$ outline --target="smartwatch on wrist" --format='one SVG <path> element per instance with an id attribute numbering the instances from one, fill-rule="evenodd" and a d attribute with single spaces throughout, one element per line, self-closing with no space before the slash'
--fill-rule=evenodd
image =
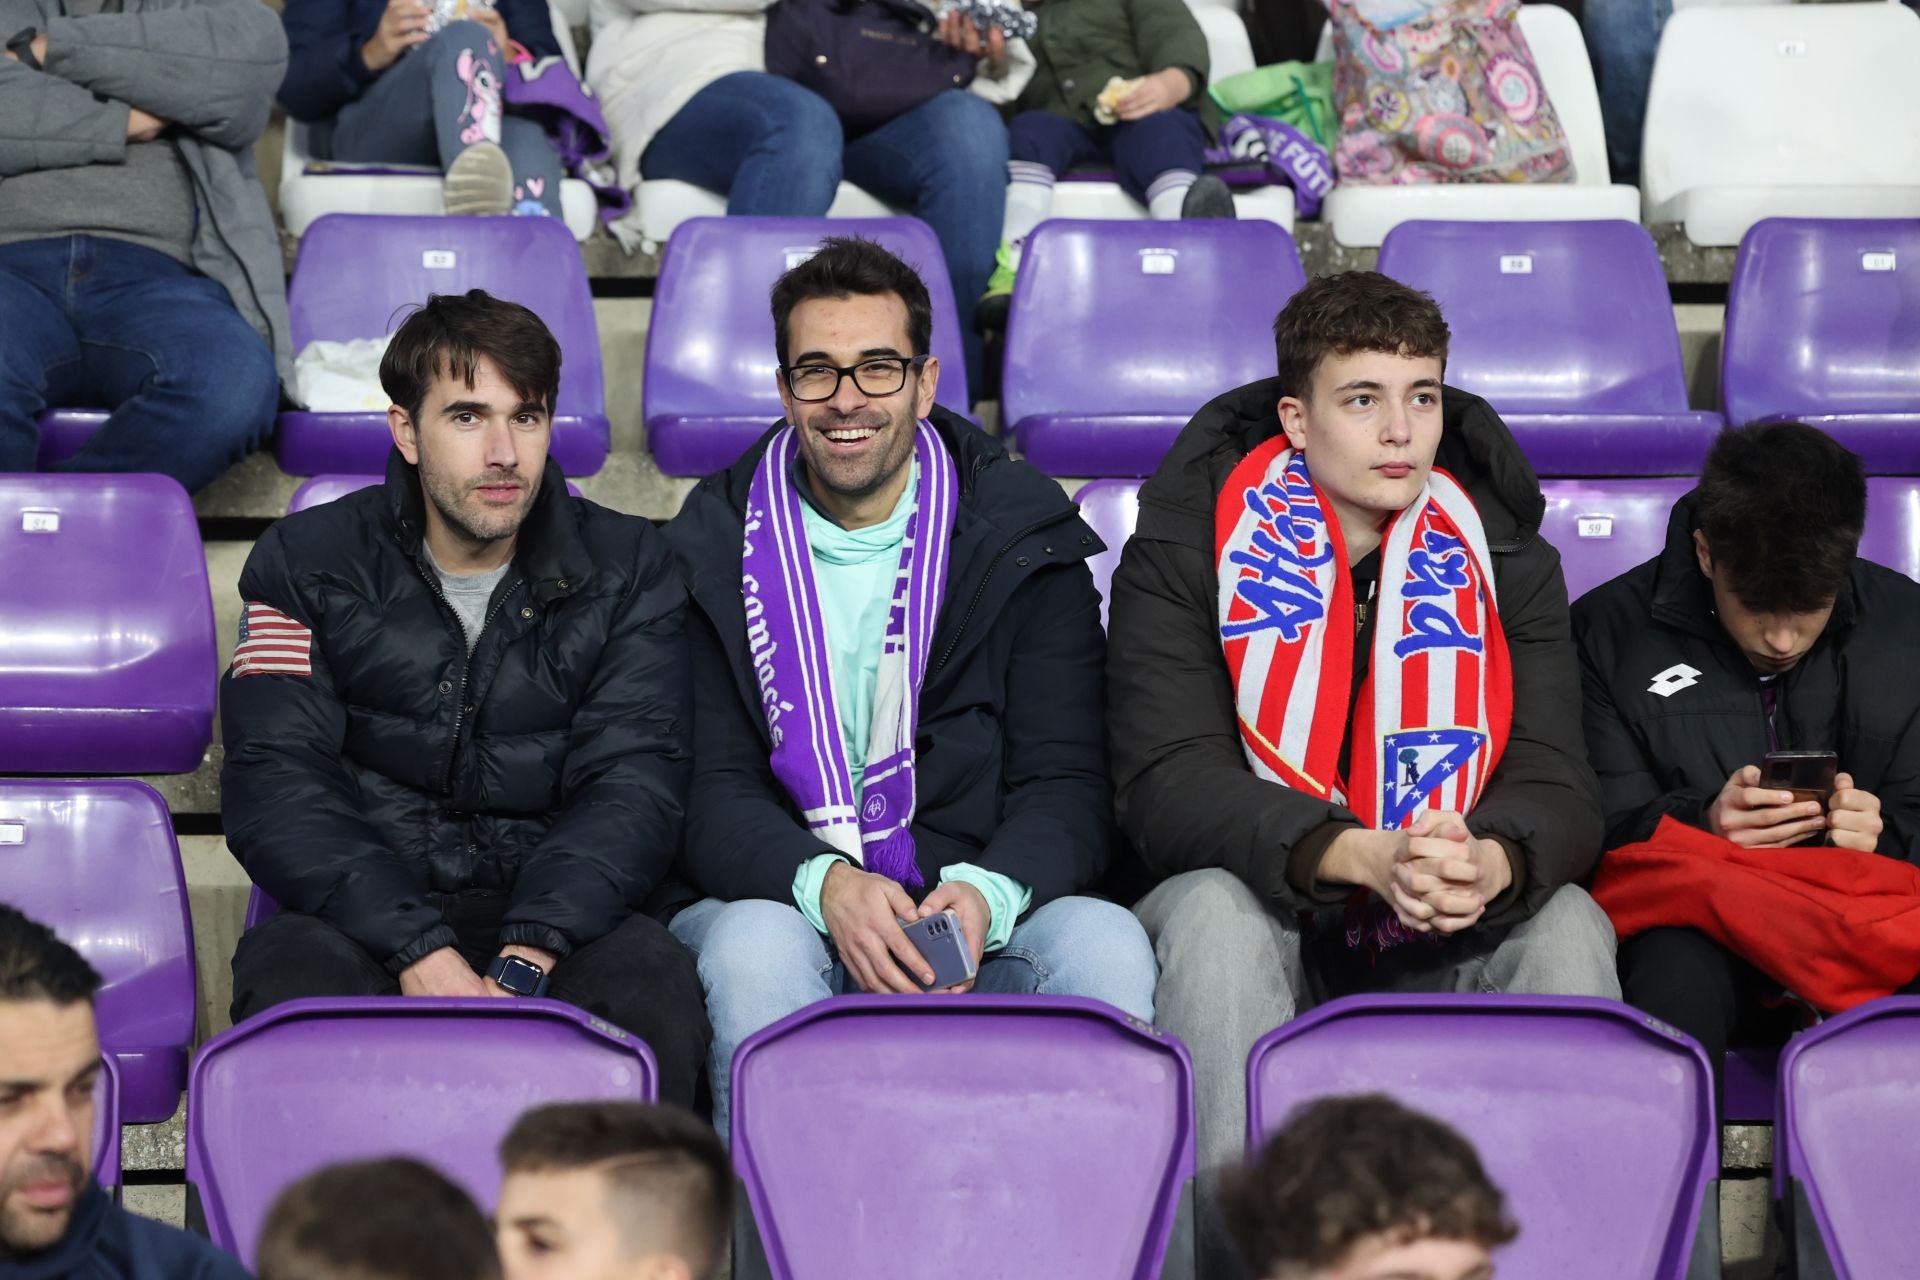
<path id="1" fill-rule="evenodd" d="M 487 977 L 515 996 L 545 996 L 550 984 L 550 976 L 538 965 L 521 957 L 503 955 L 495 958 L 489 966 Z"/>
<path id="2" fill-rule="evenodd" d="M 43 63 L 34 55 L 32 45 L 41 33 L 33 27 L 28 27 L 15 34 L 6 41 L 5 49 L 24 65 L 35 71 L 44 71 Z"/>

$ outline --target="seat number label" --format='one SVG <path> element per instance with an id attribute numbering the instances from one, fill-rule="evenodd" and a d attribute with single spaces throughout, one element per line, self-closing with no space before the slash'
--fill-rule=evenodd
<path id="1" fill-rule="evenodd" d="M 25 836 L 25 824 L 18 821 L 0 821 L 0 846 L 24 844 Z"/>
<path id="2" fill-rule="evenodd" d="M 1177 250 L 1166 248 L 1146 248 L 1139 251 L 1141 273 L 1147 275 L 1171 275 L 1175 273 L 1177 264 Z"/>
<path id="3" fill-rule="evenodd" d="M 452 270 L 457 264 L 457 255 L 455 251 L 440 249 L 423 251 L 421 256 L 422 268 L 432 270 Z"/>
<path id="4" fill-rule="evenodd" d="M 1877 252 L 1869 251 L 1861 254 L 1861 269 L 1868 272 L 1893 272 L 1896 268 L 1896 254 L 1892 251 Z"/>
<path id="5" fill-rule="evenodd" d="M 22 530 L 28 533 L 57 533 L 60 526 L 60 514 L 54 511 L 29 509 L 22 512 Z"/>
<path id="6" fill-rule="evenodd" d="M 1609 515 L 1579 516 L 1576 521 L 1577 537 L 1581 539 L 1606 539 L 1612 537 L 1613 517 Z"/>
<path id="7" fill-rule="evenodd" d="M 1530 254 L 1501 255 L 1499 263 L 1501 273 L 1507 275 L 1526 275 L 1532 273 L 1533 260 Z"/>

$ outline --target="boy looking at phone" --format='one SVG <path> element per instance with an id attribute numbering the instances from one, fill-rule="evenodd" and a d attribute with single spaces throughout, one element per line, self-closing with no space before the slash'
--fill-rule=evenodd
<path id="1" fill-rule="evenodd" d="M 1920 863 L 1920 585 L 1856 555 L 1866 516 L 1866 486 L 1860 460 L 1827 435 L 1801 423 L 1768 423 L 1723 432 L 1706 459 L 1698 488 L 1674 505 L 1663 554 L 1585 595 L 1572 610 L 1582 667 L 1586 739 L 1602 787 L 1609 850 L 1646 840 L 1666 816 L 1756 850 L 1823 844 Z M 1655 928 L 1620 943 L 1620 962 L 1625 999 L 1701 1040 L 1716 1068 L 1731 1035 L 1772 1038 L 1786 1030 L 1762 1008 L 1781 991 L 1750 963 L 1693 928 Z"/>
<path id="2" fill-rule="evenodd" d="M 701 481 L 667 530 L 691 584 L 695 763 L 682 872 L 707 897 L 679 912 L 669 927 L 697 956 L 715 1034 L 710 1063 L 716 1129 L 727 1136 L 729 1068 L 735 1047 L 751 1033 L 809 1004 L 844 992 L 915 993 L 927 988 L 1093 996 L 1150 1021 L 1157 965 L 1143 929 L 1123 907 L 1078 896 L 1106 867 L 1113 835 L 1102 709 L 1103 635 L 1088 560 L 1102 545 L 1058 485 L 935 402 L 941 363 L 930 352 L 932 315 L 926 287 L 914 269 L 869 240 L 833 238 L 774 285 L 772 304 L 784 417 L 732 467 Z M 976 978 L 942 981 L 956 939 L 965 941 Z"/>

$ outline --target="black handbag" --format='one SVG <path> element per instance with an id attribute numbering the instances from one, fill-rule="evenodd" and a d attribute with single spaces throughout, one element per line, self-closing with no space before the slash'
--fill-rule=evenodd
<path id="1" fill-rule="evenodd" d="M 776 0 L 766 14 L 765 69 L 814 91 L 832 106 L 850 137 L 865 134 L 949 89 L 967 87 L 974 77 L 978 59 L 940 40 L 931 11 L 915 0 Z"/>

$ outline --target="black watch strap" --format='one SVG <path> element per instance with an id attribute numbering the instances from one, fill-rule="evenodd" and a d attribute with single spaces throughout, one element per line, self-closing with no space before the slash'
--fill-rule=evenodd
<path id="1" fill-rule="evenodd" d="M 32 48 L 33 41 L 41 34 L 36 28 L 28 27 L 9 38 L 5 47 L 11 53 L 23 64 L 36 71 L 44 70 L 43 64 L 35 55 Z"/>

